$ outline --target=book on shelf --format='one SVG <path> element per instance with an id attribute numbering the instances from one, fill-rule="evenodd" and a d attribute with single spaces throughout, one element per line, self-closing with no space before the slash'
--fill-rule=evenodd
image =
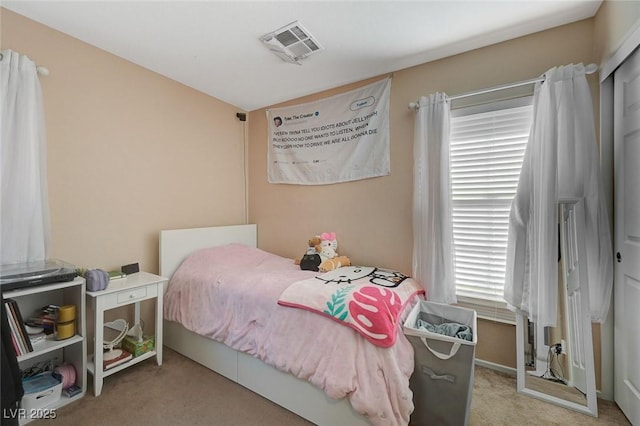
<path id="1" fill-rule="evenodd" d="M 123 350 L 120 351 L 122 352 L 118 357 L 108 360 L 103 360 L 103 370 L 107 370 L 116 367 L 116 366 L 127 362 L 133 358 L 132 354 L 127 351 Z"/>
<path id="2" fill-rule="evenodd" d="M 12 341 L 12 345 L 14 349 L 16 356 L 21 356 L 22 354 L 17 342 L 16 339 L 13 329 L 11 328 L 11 324 L 9 320 L 10 333 L 11 341 Z"/>
<path id="3" fill-rule="evenodd" d="M 79 386 L 74 384 L 68 388 L 62 390 L 62 393 L 66 396 L 70 398 L 82 392 L 82 388 Z"/>
<path id="4" fill-rule="evenodd" d="M 12 299 L 10 299 L 12 305 L 13 305 L 16 316 L 16 319 L 18 323 L 20 328 L 20 332 L 23 337 L 28 348 L 30 353 L 34 350 L 30 342 L 29 336 L 25 326 L 25 322 L 18 305 L 16 301 Z"/>
<path id="5" fill-rule="evenodd" d="M 7 315 L 7 319 L 12 340 L 13 345 L 17 356 L 21 356 L 25 353 L 24 348 L 20 340 L 15 321 L 10 309 L 10 303 L 5 301 L 5 306 Z"/>
<path id="6" fill-rule="evenodd" d="M 21 350 L 22 354 L 25 354 L 34 350 L 30 340 L 18 305 L 16 301 L 12 299 L 5 299 L 5 308 L 6 306 L 10 327 L 13 325 L 13 329 L 17 343 Z"/>
<path id="7" fill-rule="evenodd" d="M 124 278 L 126 278 L 126 274 L 120 271 L 110 271 L 108 272 L 109 280 L 114 280 Z"/>

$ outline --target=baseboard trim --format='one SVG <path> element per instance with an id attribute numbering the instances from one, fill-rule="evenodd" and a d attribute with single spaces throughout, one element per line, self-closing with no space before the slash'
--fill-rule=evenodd
<path id="1" fill-rule="evenodd" d="M 488 361 L 483 360 L 475 358 L 475 365 L 476 365 L 501 372 L 514 376 L 518 375 L 517 374 L 517 370 L 515 368 L 506 366 Z"/>

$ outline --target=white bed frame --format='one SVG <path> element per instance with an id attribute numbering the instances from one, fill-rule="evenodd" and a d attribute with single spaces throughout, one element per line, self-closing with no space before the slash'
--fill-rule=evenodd
<path id="1" fill-rule="evenodd" d="M 308 382 L 282 372 L 245 353 L 234 350 L 223 344 L 191 332 L 175 322 L 164 320 L 164 344 L 170 348 L 310 421 L 319 425 L 346 425 L 353 426 L 369 424 L 365 417 L 355 412 L 346 398 L 335 400 L 328 397 L 325 393 Z M 171 230 L 160 231 L 160 275 L 170 277 L 187 255 L 198 249 L 237 242 L 256 247 L 257 243 L 256 224 Z"/>

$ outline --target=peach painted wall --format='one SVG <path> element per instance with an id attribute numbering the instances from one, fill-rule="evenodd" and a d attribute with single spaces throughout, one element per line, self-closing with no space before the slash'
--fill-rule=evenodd
<path id="1" fill-rule="evenodd" d="M 422 95 L 439 91 L 454 94 L 539 76 L 552 66 L 580 62 L 588 63 L 593 61 L 593 20 L 586 20 L 576 23 L 403 70 L 393 73 L 390 104 L 391 172 L 389 176 L 339 184 L 320 186 L 277 185 L 267 183 L 266 168 L 267 134 L 265 109 L 254 110 L 249 114 L 250 124 L 249 139 L 250 189 L 249 193 L 250 221 L 259 224 L 259 243 L 262 248 L 290 257 L 299 256 L 304 250 L 308 237 L 323 231 L 337 231 L 342 252 L 358 263 L 376 263 L 410 273 L 412 244 L 411 213 L 413 150 L 413 113 L 406 106 Z M 384 77 L 372 79 L 276 105 L 283 106 L 316 100 L 352 89 Z"/>
<path id="2" fill-rule="evenodd" d="M 40 78 L 45 107 L 48 156 L 48 175 L 52 230 L 51 255 L 81 266 L 112 269 L 131 262 L 139 262 L 142 270 L 158 272 L 158 233 L 162 229 L 243 223 L 244 217 L 244 191 L 243 166 L 244 124 L 237 120 L 235 107 L 199 92 L 5 9 L 1 9 L 1 47 L 17 51 L 49 69 L 51 75 Z"/>
<path id="3" fill-rule="evenodd" d="M 572 63 L 593 63 L 593 19 L 575 23 L 403 70 L 393 73 L 390 106 L 390 138 L 391 176 L 324 186 L 277 185 L 267 183 L 266 169 L 267 133 L 265 108 L 250 112 L 249 153 L 250 174 L 249 179 L 249 221 L 258 224 L 258 240 L 261 248 L 289 257 L 302 256 L 308 237 L 323 231 L 337 231 L 341 253 L 350 257 L 355 263 L 394 268 L 411 274 L 412 233 L 413 113 L 406 106 L 422 95 L 442 91 L 452 95 L 469 91 L 537 77 L 553 66 Z M 515 368 L 515 327 L 483 320 L 479 327 L 488 338 L 479 337 L 478 358 Z M 375 81 L 371 79 L 274 106 L 292 105 L 327 97 Z M 597 105 L 597 76 L 590 76 L 595 105 Z M 497 339 L 505 343 L 497 350 L 494 343 Z"/>
<path id="4" fill-rule="evenodd" d="M 599 9 L 594 19 L 594 29 L 595 35 L 594 40 L 595 56 L 598 64 L 605 62 L 620 46 L 623 41 L 629 36 L 630 32 L 636 30 L 640 24 L 640 1 L 619 1 L 605 0 Z"/>

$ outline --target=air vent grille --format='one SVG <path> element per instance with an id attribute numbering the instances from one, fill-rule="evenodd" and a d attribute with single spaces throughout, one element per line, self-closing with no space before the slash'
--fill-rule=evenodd
<path id="1" fill-rule="evenodd" d="M 305 40 L 304 39 L 304 43 L 311 51 L 315 51 L 320 49 L 319 46 L 314 43 L 313 40 L 309 39 Z"/>
<path id="2" fill-rule="evenodd" d="M 273 32 L 264 35 L 259 39 L 277 56 L 287 62 L 301 64 L 300 61 L 311 54 L 322 50 L 322 46 L 317 41 L 297 20 Z"/>
<path id="3" fill-rule="evenodd" d="M 299 41 L 299 38 L 291 31 L 288 30 L 281 33 L 277 34 L 276 35 L 277 40 L 284 46 L 289 46 Z"/>

